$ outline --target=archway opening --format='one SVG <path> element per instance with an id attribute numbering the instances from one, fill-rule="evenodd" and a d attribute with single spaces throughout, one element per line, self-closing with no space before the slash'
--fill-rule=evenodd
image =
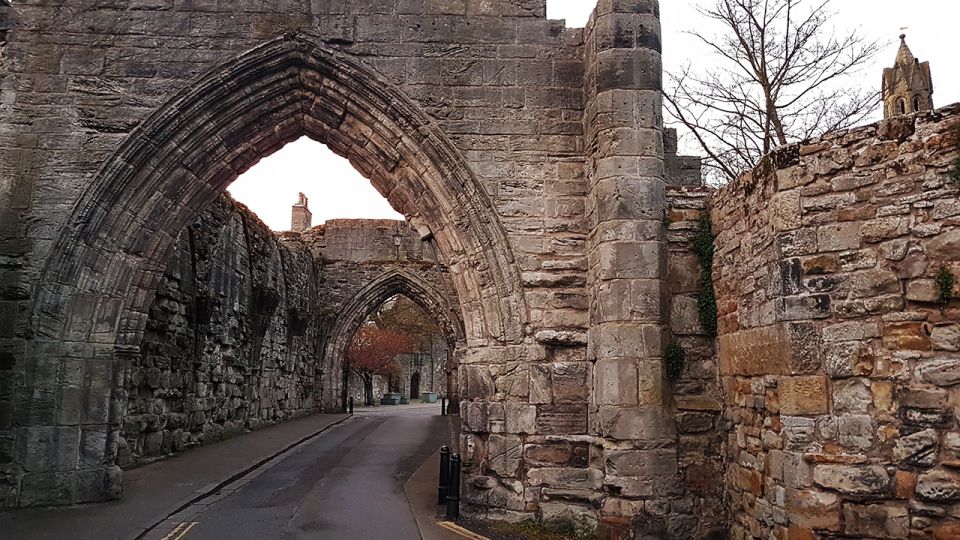
<path id="1" fill-rule="evenodd" d="M 196 220 L 179 233 L 166 267 L 154 291 L 138 355 L 131 356 L 125 387 L 127 398 L 118 408 L 123 418 L 117 461 L 123 467 L 135 466 L 194 447 L 209 444 L 268 425 L 323 411 L 324 394 L 323 361 L 324 329 L 344 302 L 336 296 L 341 289 L 360 288 L 370 280 L 366 273 L 381 271 L 377 261 L 396 259 L 395 263 L 423 260 L 423 251 L 429 251 L 429 260 L 439 265 L 432 243 L 422 243 L 386 199 L 348 161 L 306 135 L 265 156 L 230 185 L 225 193 L 201 209 Z M 339 271 L 340 263 L 365 269 L 355 274 Z M 349 226 L 340 225 L 343 218 L 350 218 Z"/>
<path id="2" fill-rule="evenodd" d="M 451 337 L 445 333 L 440 323 L 418 303 L 405 295 L 393 295 L 367 315 L 354 333 L 347 348 L 343 367 L 349 397 L 367 406 L 401 404 L 407 402 L 435 402 L 438 396 L 449 396 L 454 371 L 448 360 L 452 357 Z"/>
<path id="3" fill-rule="evenodd" d="M 153 306 L 169 262 L 190 266 L 194 261 L 173 257 L 180 231 L 189 231 L 241 173 L 290 142 L 307 135 L 348 160 L 413 225 L 417 238 L 431 242 L 450 269 L 450 285 L 460 297 L 447 317 L 458 322 L 458 338 L 475 347 L 523 341 L 526 315 L 518 270 L 494 208 L 463 156 L 432 119 L 398 89 L 364 64 L 298 35 L 286 35 L 227 62 L 177 94 L 136 128 L 99 168 L 53 245 L 41 274 L 31 312 L 30 353 L 72 365 L 85 376 L 76 385 L 34 393 L 29 408 L 59 411 L 59 404 L 71 404 L 69 421 L 80 437 L 64 439 L 61 453 L 83 459 L 52 463 L 44 473 L 56 486 L 49 500 L 31 500 L 30 504 L 83 502 L 119 496 L 119 459 L 131 365 L 143 356 L 143 344 Z M 257 369 L 258 354 L 238 354 L 232 336 L 242 331 L 253 336 L 254 350 L 303 338 L 314 330 L 323 339 L 341 317 L 325 313 L 315 330 L 305 301 L 283 301 L 294 296 L 277 293 L 277 287 L 312 295 L 308 270 L 298 279 L 280 280 L 293 260 L 309 266 L 310 246 L 283 251 L 283 237 L 275 243 L 250 234 L 250 220 L 230 220 L 231 246 L 272 251 L 271 264 L 255 264 L 246 259 L 249 276 L 259 273 L 272 288 L 251 284 L 242 303 L 254 314 L 244 326 L 232 315 L 214 348 L 216 354 L 247 369 Z M 217 414 L 230 418 L 229 405 L 244 397 L 229 370 L 209 371 L 209 380 L 192 382 L 213 386 Z M 330 402 L 333 386 L 320 384 L 325 395 L 311 397 L 308 391 L 271 383 L 262 391 L 279 393 L 292 402 Z M 177 307 L 164 313 L 164 317 L 203 320 L 211 307 L 200 298 L 188 310 Z M 21 429 L 22 437 L 43 437 L 49 427 L 64 418 L 38 418 Z M 144 365 L 143 380 L 163 383 L 163 370 L 155 365 Z M 268 339 L 280 319 L 289 330 L 283 339 Z M 417 279 L 397 278 L 399 285 L 419 290 Z M 231 288 L 238 282 L 225 275 L 216 285 Z M 328 364 L 327 350 L 342 351 L 342 347 L 322 348 L 319 358 Z M 429 301 L 437 305 L 450 301 L 434 293 Z M 184 411 L 176 422 L 191 422 L 195 416 Z M 276 366 L 281 370 L 304 364 L 284 361 Z M 331 372 L 324 365 L 315 378 L 321 381 Z M 229 267 L 242 268 L 239 255 Z"/>

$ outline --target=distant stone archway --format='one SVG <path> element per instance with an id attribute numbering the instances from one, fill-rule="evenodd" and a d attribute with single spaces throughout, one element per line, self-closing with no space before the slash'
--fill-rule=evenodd
<path id="1" fill-rule="evenodd" d="M 42 410 L 48 400 L 54 413 L 48 418 L 37 418 L 25 431 L 26 443 L 54 438 L 55 452 L 79 458 L 55 467 L 43 467 L 36 481 L 51 483 L 50 502 L 98 500 L 119 495 L 120 471 L 115 465 L 119 423 L 123 417 L 125 365 L 138 353 L 150 302 L 177 235 L 242 172 L 273 151 L 306 134 L 350 160 L 425 236 L 432 236 L 453 274 L 462 310 L 461 337 L 470 345 L 517 343 L 525 337 L 527 316 L 519 276 L 508 241 L 490 201 L 464 159 L 442 130 L 403 93 L 366 66 L 300 35 L 286 35 L 254 49 L 217 68 L 165 104 L 133 132 L 99 170 L 58 237 L 39 280 L 32 315 L 33 336 L 28 349 L 37 358 L 70 358 L 83 375 L 76 385 L 34 390 L 32 409 Z M 66 414 L 69 428 L 58 428 Z"/>
<path id="2" fill-rule="evenodd" d="M 328 407 L 342 405 L 346 399 L 346 384 L 340 376 L 343 372 L 343 361 L 346 350 L 353 336 L 367 317 L 382 304 L 392 297 L 401 294 L 410 299 L 434 319 L 445 336 L 450 351 L 463 346 L 465 338 L 463 323 L 457 314 L 457 306 L 451 304 L 446 295 L 431 283 L 403 270 L 390 270 L 364 287 L 344 306 L 328 334 L 325 353 L 324 370 L 327 375 L 324 387 L 333 389 L 343 385 L 340 392 L 332 393 L 342 401 L 338 403 L 324 403 Z"/>

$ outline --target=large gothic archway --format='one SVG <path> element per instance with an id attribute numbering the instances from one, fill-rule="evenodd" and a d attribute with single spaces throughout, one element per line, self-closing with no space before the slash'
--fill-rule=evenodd
<path id="1" fill-rule="evenodd" d="M 79 459 L 42 469 L 61 485 L 58 497 L 80 502 L 117 494 L 120 471 L 114 466 L 119 425 L 123 416 L 125 364 L 138 352 L 150 302 L 177 234 L 242 172 L 286 143 L 306 134 L 350 160 L 424 235 L 432 235 L 453 276 L 465 324 L 463 336 L 469 346 L 520 342 L 526 330 L 526 314 L 519 275 L 506 237 L 490 201 L 459 152 L 442 130 L 403 93 L 363 64 L 299 35 L 288 35 L 269 42 L 217 68 L 165 104 L 133 132 L 99 170 L 58 237 L 40 279 L 32 314 L 33 335 L 29 344 L 33 358 L 71 358 L 82 374 L 74 384 L 33 391 L 31 411 L 49 400 L 54 413 L 33 419 L 26 429 L 28 439 L 48 437 L 47 427 L 66 424 L 71 428 L 56 433 L 56 452 Z"/>
<path id="2" fill-rule="evenodd" d="M 363 322 L 370 314 L 391 297 L 402 294 L 420 306 L 424 312 L 434 319 L 444 334 L 450 351 L 463 346 L 465 338 L 463 324 L 457 312 L 457 307 L 453 305 L 445 294 L 430 283 L 402 270 L 392 270 L 385 273 L 361 289 L 340 311 L 328 334 L 325 350 L 324 372 L 326 376 L 324 388 L 341 389 L 330 397 L 345 402 L 346 396 L 342 377 L 344 356 L 352 338 Z M 342 405 L 336 402 L 327 402 L 327 407 Z"/>

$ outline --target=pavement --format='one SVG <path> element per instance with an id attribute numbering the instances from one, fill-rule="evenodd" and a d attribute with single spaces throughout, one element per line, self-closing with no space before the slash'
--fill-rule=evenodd
<path id="1" fill-rule="evenodd" d="M 317 415 L 261 429 L 238 438 L 192 450 L 178 456 L 125 472 L 123 501 L 63 508 L 22 509 L 0 513 L 0 537 L 16 539 L 173 539 L 372 538 L 456 540 L 466 537 L 437 526 L 436 486 L 438 459 L 434 454 L 440 445 L 449 443 L 451 421 L 439 415 L 438 404 L 413 404 L 404 406 L 357 408 L 354 415 Z"/>

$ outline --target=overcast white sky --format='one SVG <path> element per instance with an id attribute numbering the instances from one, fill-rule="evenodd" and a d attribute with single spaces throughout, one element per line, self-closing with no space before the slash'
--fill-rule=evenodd
<path id="1" fill-rule="evenodd" d="M 287 230 L 290 226 L 290 208 L 301 190 L 309 196 L 315 224 L 334 218 L 382 218 L 403 219 L 348 162 L 313 141 L 302 139 L 265 158 L 228 188 L 233 196 L 250 207 L 274 230 Z M 898 37 L 904 27 L 912 50 L 921 61 L 930 61 L 935 85 L 934 102 L 938 107 L 960 101 L 960 79 L 955 41 L 956 24 L 960 19 L 960 0 L 913 0 L 907 4 L 900 0 L 833 0 L 832 7 L 837 12 L 835 23 L 841 29 L 859 27 L 865 35 L 881 40 L 886 45 L 874 64 L 863 72 L 864 83 L 879 87 L 883 67 L 892 66 L 899 42 Z M 709 5 L 715 0 L 660 0 L 665 66 L 668 70 L 689 62 L 709 62 L 702 45 L 685 33 L 697 25 L 702 30 L 704 21 L 696 10 L 697 5 Z M 548 0 L 548 18 L 566 20 L 568 27 L 579 27 L 585 24 L 596 2 L 589 0 Z M 695 148 L 688 146 L 687 151 L 697 152 Z"/>

